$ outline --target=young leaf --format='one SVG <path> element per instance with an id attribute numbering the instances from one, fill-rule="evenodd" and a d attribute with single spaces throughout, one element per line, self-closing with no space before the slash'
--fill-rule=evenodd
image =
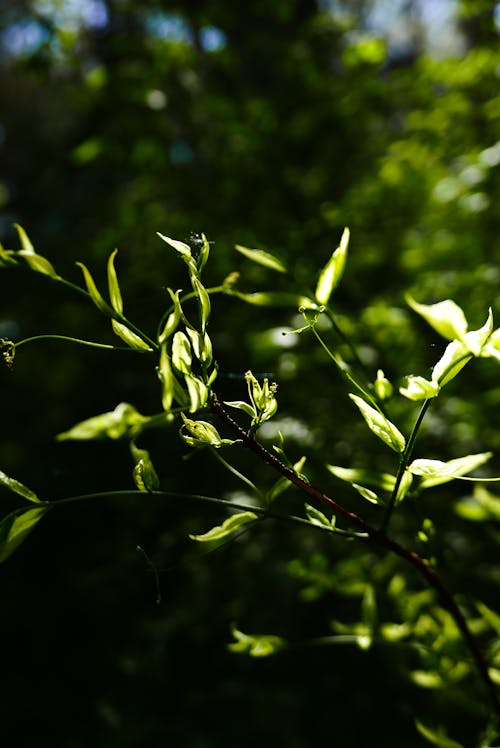
<path id="1" fill-rule="evenodd" d="M 313 524 L 321 526 L 325 526 L 331 529 L 332 527 L 332 522 L 326 517 L 324 513 L 317 509 L 317 508 L 306 503 L 305 508 L 307 519 Z"/>
<path id="2" fill-rule="evenodd" d="M 317 285 L 315 295 L 317 302 L 321 305 L 327 304 L 333 291 L 338 284 L 343 274 L 345 266 L 350 234 L 349 229 L 345 228 L 339 245 L 332 255 L 320 274 Z"/>
<path id="3" fill-rule="evenodd" d="M 0 470 L 0 484 L 31 502 L 38 502 L 40 501 L 36 493 L 26 486 L 18 481 L 8 476 Z"/>
<path id="4" fill-rule="evenodd" d="M 286 642 L 280 637 L 272 635 L 248 635 L 236 629 L 233 625 L 232 630 L 232 635 L 237 641 L 228 645 L 228 649 L 233 652 L 240 653 L 246 653 L 252 657 L 263 657 L 271 655 L 283 648 Z"/>
<path id="5" fill-rule="evenodd" d="M 463 745 L 448 737 L 440 730 L 434 730 L 426 726 L 418 720 L 416 720 L 415 724 L 419 733 L 428 741 L 439 748 L 464 748 Z"/>
<path id="6" fill-rule="evenodd" d="M 373 491 L 356 483 L 352 483 L 353 488 L 366 500 L 374 504 L 383 506 L 385 502 Z"/>
<path id="7" fill-rule="evenodd" d="M 172 363 L 176 370 L 184 374 L 190 374 L 192 361 L 191 346 L 187 336 L 181 331 L 177 331 L 174 335 L 172 343 Z"/>
<path id="8" fill-rule="evenodd" d="M 113 332 L 128 345 L 131 349 L 145 351 L 152 351 L 152 349 L 145 341 L 132 331 L 125 325 L 116 321 L 115 318 L 111 320 Z"/>
<path id="9" fill-rule="evenodd" d="M 408 468 L 412 474 L 423 477 L 419 488 L 427 488 L 445 483 L 457 478 L 465 475 L 486 462 L 492 457 L 493 453 L 488 452 L 470 455 L 460 458 L 444 461 L 429 459 L 415 459 Z"/>
<path id="10" fill-rule="evenodd" d="M 266 494 L 265 498 L 268 504 L 272 503 L 274 500 L 292 485 L 289 479 L 283 476 L 276 481 Z M 303 467 L 306 461 L 306 457 L 302 456 L 293 466 L 293 470 L 300 475 Z M 283 456 L 285 455 L 281 449 Z M 277 451 L 276 446 L 275 449 Z"/>
<path id="11" fill-rule="evenodd" d="M 198 297 L 200 309 L 201 330 L 204 334 L 207 323 L 210 316 L 211 306 L 210 297 L 204 286 L 197 277 L 193 275 L 191 281 L 194 289 Z"/>
<path id="12" fill-rule="evenodd" d="M 5 517 L 0 523 L 0 562 L 2 562 L 11 555 L 14 551 L 27 537 L 41 518 L 48 512 L 50 507 L 46 506 L 37 506 L 39 507 L 29 509 L 21 513 L 17 512 L 13 512 Z"/>
<path id="13" fill-rule="evenodd" d="M 225 520 L 221 526 L 216 526 L 207 532 L 201 535 L 189 535 L 190 539 L 202 542 L 217 541 L 222 539 L 237 531 L 242 526 L 258 519 L 258 517 L 254 512 L 246 511 L 231 516 Z"/>
<path id="14" fill-rule="evenodd" d="M 169 357 L 167 351 L 165 342 L 161 344 L 159 365 L 157 369 L 157 373 L 162 385 L 162 405 L 164 410 L 168 412 L 171 408 L 175 392 L 175 377 L 173 373 Z"/>
<path id="15" fill-rule="evenodd" d="M 99 292 L 92 277 L 92 276 L 87 268 L 83 263 L 77 262 L 77 266 L 81 268 L 84 278 L 87 290 L 92 300 L 99 310 L 108 316 L 115 319 L 121 319 L 121 316 L 105 301 Z"/>
<path id="16" fill-rule="evenodd" d="M 153 491 L 159 489 L 159 479 L 149 454 L 147 450 L 137 448 L 133 441 L 130 444 L 131 453 L 135 463 L 133 474 L 134 481 L 139 491 Z"/>
<path id="17" fill-rule="evenodd" d="M 431 305 L 418 304 L 410 295 L 406 295 L 406 300 L 409 306 L 422 317 L 441 335 L 450 341 L 457 340 L 461 340 L 467 331 L 467 321 L 463 311 L 456 303 L 451 300 L 447 300 Z"/>
<path id="18" fill-rule="evenodd" d="M 432 375 L 432 381 L 437 383 L 441 388 L 455 377 L 460 371 L 473 357 L 465 343 L 455 340 L 447 346 L 443 355 L 433 368 Z"/>
<path id="19" fill-rule="evenodd" d="M 236 297 L 252 305 L 261 306 L 270 306 L 287 307 L 295 309 L 302 307 L 310 309 L 317 309 L 318 305 L 313 301 L 307 297 L 297 294 L 282 292 L 265 292 L 243 293 L 228 287 L 225 293 Z"/>
<path id="20" fill-rule="evenodd" d="M 14 224 L 20 238 L 22 249 L 18 252 L 16 254 L 23 257 L 32 270 L 48 275 L 53 278 L 58 279 L 59 277 L 52 265 L 46 258 L 36 253 L 34 247 L 23 228 L 18 224 Z"/>
<path id="21" fill-rule="evenodd" d="M 388 492 L 392 492 L 395 486 L 396 479 L 393 475 L 364 469 L 355 469 L 345 468 L 338 466 L 330 465 L 326 465 L 327 469 L 334 475 L 340 479 L 352 484 L 357 483 L 381 489 Z"/>
<path id="22" fill-rule="evenodd" d="M 184 378 L 187 388 L 190 400 L 190 404 L 189 413 L 195 413 L 206 405 L 209 394 L 209 390 L 206 384 L 199 378 L 191 374 L 185 374 Z"/>
<path id="23" fill-rule="evenodd" d="M 377 376 L 374 385 L 374 389 L 376 397 L 380 400 L 386 400 L 390 398 L 393 394 L 394 388 L 390 381 L 386 378 L 384 373 L 380 368 L 377 372 Z"/>
<path id="24" fill-rule="evenodd" d="M 0 242 L 0 267 L 4 267 L 14 265 L 18 264 L 14 256 L 18 253 L 8 250 L 6 250 Z"/>
<path id="25" fill-rule="evenodd" d="M 487 342 L 493 331 L 493 317 L 491 308 L 489 308 L 488 317 L 486 322 L 482 327 L 477 330 L 467 332 L 463 339 L 463 341 L 471 353 L 475 356 L 479 356 L 483 347 Z"/>
<path id="26" fill-rule="evenodd" d="M 487 622 L 496 633 L 500 637 L 500 615 L 496 613 L 483 603 L 477 601 L 476 606 L 478 610 L 481 615 Z"/>
<path id="27" fill-rule="evenodd" d="M 123 303 L 115 268 L 114 265 L 114 259 L 118 251 L 116 248 L 111 254 L 108 260 L 107 270 L 109 294 L 112 306 L 120 315 L 123 311 Z"/>
<path id="28" fill-rule="evenodd" d="M 235 249 L 252 261 L 258 264 L 272 269 L 282 273 L 287 273 L 287 268 L 283 263 L 271 254 L 262 250 L 252 249 L 239 245 L 235 245 Z"/>
<path id="29" fill-rule="evenodd" d="M 406 379 L 406 385 L 399 389 L 401 395 L 413 401 L 417 401 L 436 397 L 439 394 L 440 388 L 439 384 L 435 381 L 429 381 L 422 377 L 410 375 Z"/>
<path id="30" fill-rule="evenodd" d="M 59 441 L 70 440 L 84 440 L 104 438 L 118 439 L 125 436 L 129 437 L 138 434 L 151 419 L 141 414 L 129 403 L 122 402 L 112 411 L 101 414 L 80 422 L 66 432 L 60 434 L 56 437 Z"/>
<path id="31" fill-rule="evenodd" d="M 355 395 L 351 394 L 349 396 L 357 406 L 371 431 L 379 438 L 387 444 L 390 448 L 399 453 L 403 452 L 405 448 L 405 438 L 393 423 L 378 411 L 369 405 L 361 398 Z"/>
<path id="32" fill-rule="evenodd" d="M 197 270 L 196 262 L 192 254 L 191 248 L 186 243 L 176 240 L 170 238 L 164 235 L 159 232 L 156 233 L 161 239 L 172 247 L 180 254 L 182 258 L 186 263 L 192 272 L 196 273 L 198 269 Z"/>
<path id="33" fill-rule="evenodd" d="M 235 441 L 228 439 L 222 439 L 217 430 L 211 423 L 203 421 L 195 421 L 186 417 L 184 413 L 180 413 L 184 423 L 181 427 L 180 432 L 181 437 L 191 446 L 196 447 L 210 446 L 216 448 L 226 445 L 232 445 Z"/>

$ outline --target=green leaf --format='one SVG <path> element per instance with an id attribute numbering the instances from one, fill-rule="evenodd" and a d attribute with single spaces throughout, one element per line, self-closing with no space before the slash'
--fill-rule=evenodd
<path id="1" fill-rule="evenodd" d="M 123 311 L 123 303 L 116 272 L 114 265 L 114 259 L 118 251 L 116 248 L 111 254 L 108 260 L 107 270 L 109 294 L 112 306 L 120 315 Z"/>
<path id="2" fill-rule="evenodd" d="M 92 300 L 99 310 L 109 317 L 120 320 L 121 316 L 105 301 L 99 292 L 89 271 L 83 263 L 77 262 L 76 265 L 81 268 L 84 278 L 87 290 Z"/>
<path id="3" fill-rule="evenodd" d="M 496 633 L 500 637 L 500 615 L 496 613 L 482 602 L 477 602 L 476 607 L 481 615 L 487 622 Z"/>
<path id="4" fill-rule="evenodd" d="M 191 370 L 192 358 L 191 347 L 188 337 L 181 331 L 177 331 L 174 335 L 172 343 L 172 363 L 176 370 L 184 374 L 190 374 Z"/>
<path id="5" fill-rule="evenodd" d="M 49 276 L 58 280 L 59 277 L 52 265 L 46 258 L 36 253 L 34 247 L 23 228 L 19 224 L 14 224 L 20 238 L 22 249 L 16 255 L 23 257 L 23 258 L 32 270 Z"/>
<path id="6" fill-rule="evenodd" d="M 350 394 L 349 396 L 357 406 L 371 431 L 379 438 L 387 444 L 390 448 L 399 453 L 403 452 L 405 448 L 405 438 L 393 423 L 378 411 L 366 403 L 363 399 L 356 395 Z"/>
<path id="7" fill-rule="evenodd" d="M 133 441 L 130 444 L 131 453 L 135 463 L 133 474 L 133 478 L 138 490 L 150 492 L 158 489 L 160 484 L 159 479 L 148 451 L 144 449 L 137 448 Z"/>
<path id="8" fill-rule="evenodd" d="M 333 291 L 338 284 L 343 274 L 345 266 L 350 235 L 349 229 L 345 227 L 340 243 L 321 272 L 318 281 L 315 293 L 315 298 L 320 305 L 326 305 L 328 302 Z"/>
<path id="9" fill-rule="evenodd" d="M 189 413 L 195 413 L 207 404 L 209 394 L 209 390 L 206 384 L 199 378 L 191 374 L 185 374 L 184 378 L 187 388 L 190 400 Z"/>
<path id="10" fill-rule="evenodd" d="M 418 731 L 424 738 L 434 745 L 438 746 L 438 748 L 464 748 L 463 745 L 446 736 L 442 730 L 435 730 L 428 727 L 418 720 L 416 720 L 415 724 Z"/>
<path id="11" fill-rule="evenodd" d="M 345 468 L 338 466 L 330 465 L 326 465 L 327 469 L 334 475 L 340 479 L 352 484 L 357 483 L 381 489 L 388 492 L 392 492 L 395 486 L 396 480 L 395 476 L 385 473 L 363 469 Z"/>
<path id="12" fill-rule="evenodd" d="M 274 500 L 292 485 L 291 481 L 284 476 L 276 481 L 266 494 L 266 500 L 268 504 L 272 503 Z M 303 467 L 306 461 L 306 457 L 302 456 L 292 467 L 296 473 L 300 475 Z M 281 450 L 282 454 L 284 455 L 283 451 Z"/>
<path id="13" fill-rule="evenodd" d="M 0 242 L 0 267 L 7 266 L 16 265 L 17 263 L 15 256 L 18 253 L 8 250 L 6 250 Z"/>
<path id="14" fill-rule="evenodd" d="M 204 333 L 210 316 L 211 308 L 210 296 L 205 288 L 198 278 L 193 275 L 191 281 L 194 289 L 198 297 L 200 309 L 201 331 Z"/>
<path id="15" fill-rule="evenodd" d="M 212 343 L 206 331 L 203 336 L 197 331 L 187 326 L 185 331 L 191 343 L 194 354 L 199 361 L 207 366 L 211 365 L 213 358 Z"/>
<path id="16" fill-rule="evenodd" d="M 257 412 L 255 408 L 251 405 L 243 401 L 224 401 L 224 405 L 240 410 L 244 412 L 252 418 L 257 417 Z"/>
<path id="17" fill-rule="evenodd" d="M 232 635 L 237 641 L 228 645 L 228 649 L 233 652 L 240 653 L 245 653 L 253 657 L 262 657 L 269 656 L 282 649 L 285 645 L 285 639 L 274 635 L 251 635 L 245 634 L 237 629 L 233 625 L 232 630 Z"/>
<path id="18" fill-rule="evenodd" d="M 233 440 L 221 438 L 216 428 L 209 422 L 198 420 L 197 421 L 187 418 L 184 413 L 181 413 L 183 424 L 180 430 L 180 435 L 190 446 L 197 447 L 210 446 L 218 449 L 222 446 L 235 444 Z"/>
<path id="19" fill-rule="evenodd" d="M 164 235 L 159 232 L 157 234 L 161 239 L 172 247 L 177 251 L 193 273 L 197 273 L 198 269 L 194 258 L 192 255 L 191 247 L 185 243 L 171 238 Z"/>
<path id="20" fill-rule="evenodd" d="M 50 507 L 46 506 L 37 506 L 39 507 L 29 509 L 21 513 L 17 512 L 13 512 L 5 517 L 0 523 L 0 562 L 2 562 L 12 554 L 15 550 L 27 537 L 42 517 L 49 511 Z"/>
<path id="21" fill-rule="evenodd" d="M 252 305 L 261 306 L 271 306 L 286 307 L 296 309 L 302 307 L 312 309 L 318 309 L 317 304 L 307 297 L 301 295 L 284 292 L 264 292 L 244 293 L 228 288 L 226 291 L 227 294 L 234 296 Z"/>
<path id="22" fill-rule="evenodd" d="M 238 530 L 242 526 L 258 519 L 258 517 L 254 512 L 246 511 L 231 516 L 224 521 L 222 525 L 213 527 L 211 530 L 201 535 L 188 535 L 191 539 L 201 542 L 218 541 L 230 535 Z"/>
<path id="23" fill-rule="evenodd" d="M 441 335 L 450 341 L 457 340 L 461 340 L 467 331 L 467 321 L 463 311 L 456 303 L 449 299 L 432 305 L 426 305 L 417 303 L 410 295 L 406 295 L 406 300 L 409 306 L 422 317 Z"/>
<path id="24" fill-rule="evenodd" d="M 315 507 L 306 503 L 305 508 L 307 518 L 312 524 L 322 526 L 326 526 L 331 530 L 335 523 L 334 522 L 332 526 L 332 521 L 327 518 L 324 513 L 319 510 Z"/>
<path id="25" fill-rule="evenodd" d="M 174 306 L 174 310 L 168 317 L 162 331 L 159 335 L 158 340 L 160 344 L 164 343 L 176 329 L 183 315 L 182 308 L 179 299 L 180 290 L 178 290 L 174 293 L 169 287 L 168 291 L 172 299 Z"/>
<path id="26" fill-rule="evenodd" d="M 152 351 L 152 349 L 145 341 L 132 331 L 125 325 L 116 321 L 115 318 L 111 320 L 113 332 L 128 345 L 129 345 L 131 349 L 145 351 Z"/>
<path id="27" fill-rule="evenodd" d="M 486 511 L 490 517 L 500 520 L 500 498 L 494 495 L 483 486 L 479 485 L 475 486 L 473 494 L 474 498 L 479 504 Z"/>
<path id="28" fill-rule="evenodd" d="M 377 376 L 374 385 L 374 389 L 376 397 L 380 400 L 386 400 L 390 398 L 393 394 L 394 388 L 390 381 L 386 378 L 384 373 L 380 368 L 377 372 Z"/>
<path id="29" fill-rule="evenodd" d="M 378 505 L 384 506 L 385 502 L 381 500 L 377 494 L 374 491 L 356 483 L 352 483 L 353 488 L 366 500 L 373 504 Z"/>
<path id="30" fill-rule="evenodd" d="M 488 317 L 486 323 L 480 328 L 478 330 L 467 332 L 463 339 L 463 341 L 471 353 L 475 356 L 479 356 L 483 348 L 489 339 L 493 331 L 493 317 L 491 308 L 489 308 Z"/>
<path id="31" fill-rule="evenodd" d="M 36 493 L 26 486 L 18 481 L 8 476 L 0 470 L 0 484 L 31 502 L 38 502 L 40 501 Z"/>
<path id="32" fill-rule="evenodd" d="M 413 401 L 417 401 L 436 397 L 439 394 L 440 388 L 439 384 L 435 381 L 429 381 L 422 377 L 410 375 L 406 379 L 405 386 L 399 388 L 399 392 L 405 397 Z"/>
<path id="33" fill-rule="evenodd" d="M 472 355 L 469 350 L 466 344 L 460 341 L 456 340 L 448 345 L 443 355 L 433 368 L 432 375 L 432 381 L 437 382 L 440 387 L 442 387 L 452 380 L 471 359 Z"/>
<path id="34" fill-rule="evenodd" d="M 283 263 L 273 255 L 262 250 L 252 249 L 239 245 L 235 245 L 235 249 L 252 261 L 258 264 L 282 273 L 287 273 L 287 268 Z"/>
<path id="35" fill-rule="evenodd" d="M 414 475 L 421 476 L 422 480 L 420 484 L 420 488 L 427 488 L 445 483 L 465 475 L 486 462 L 493 456 L 493 452 L 487 452 L 469 455 L 444 462 L 444 461 L 429 459 L 417 459 L 412 462 L 409 467 L 409 471 Z"/>
<path id="36" fill-rule="evenodd" d="M 122 402 L 113 411 L 104 413 L 83 421 L 77 424 L 69 430 L 56 436 L 59 441 L 70 440 L 85 440 L 103 438 L 119 439 L 125 436 L 130 437 L 138 434 L 152 418 L 141 415 L 130 403 Z"/>

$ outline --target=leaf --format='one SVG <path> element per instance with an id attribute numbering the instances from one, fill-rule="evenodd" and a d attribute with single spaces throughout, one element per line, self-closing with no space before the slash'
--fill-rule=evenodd
<path id="1" fill-rule="evenodd" d="M 406 383 L 404 387 L 400 387 L 399 390 L 400 394 L 413 401 L 417 401 L 436 397 L 439 394 L 440 388 L 439 384 L 435 381 L 429 381 L 422 377 L 410 375 L 406 379 Z"/>
<path id="2" fill-rule="evenodd" d="M 374 491 L 356 483 L 352 483 L 353 488 L 366 500 L 373 504 L 378 505 L 384 506 L 384 502 L 378 496 Z"/>
<path id="3" fill-rule="evenodd" d="M 486 511 L 490 517 L 500 520 L 500 498 L 494 495 L 483 486 L 477 485 L 474 489 L 473 495 L 475 500 L 478 502 L 482 509 Z"/>
<path id="4" fill-rule="evenodd" d="M 272 269 L 282 273 L 287 273 L 287 268 L 283 263 L 273 255 L 262 250 L 252 249 L 239 245 L 235 245 L 235 249 L 252 261 L 258 264 Z"/>
<path id="5" fill-rule="evenodd" d="M 403 452 L 405 448 L 405 438 L 393 423 L 378 411 L 369 405 L 361 398 L 355 395 L 351 394 L 349 396 L 357 406 L 371 431 L 379 438 L 387 444 L 390 448 L 399 453 Z"/>
<path id="6" fill-rule="evenodd" d="M 477 330 L 468 332 L 464 337 L 463 340 L 469 351 L 475 356 L 480 356 L 483 347 L 487 342 L 493 331 L 493 317 L 491 308 L 489 308 L 488 317 L 486 322 L 482 327 Z"/>
<path id="7" fill-rule="evenodd" d="M 141 491 L 153 491 L 158 489 L 160 484 L 159 479 L 149 454 L 147 450 L 137 448 L 133 441 L 130 445 L 131 454 L 135 462 L 133 473 L 133 478 L 137 488 Z"/>
<path id="8" fill-rule="evenodd" d="M 26 486 L 18 481 L 8 476 L 0 470 L 0 484 L 31 502 L 38 502 L 40 501 L 36 493 Z"/>
<path id="9" fill-rule="evenodd" d="M 481 615 L 487 622 L 496 633 L 500 637 L 500 615 L 496 613 L 482 602 L 477 602 L 476 607 Z"/>
<path id="10" fill-rule="evenodd" d="M 192 356 L 191 351 L 191 347 L 188 337 L 181 331 L 177 331 L 174 335 L 172 343 L 172 363 L 175 368 L 178 371 L 184 374 L 189 374 L 191 371 Z"/>
<path id="11" fill-rule="evenodd" d="M 291 481 L 284 476 L 276 481 L 266 494 L 266 501 L 270 504 L 280 495 L 292 485 Z M 306 461 L 306 457 L 302 456 L 293 466 L 294 471 L 300 475 L 303 467 Z M 284 455 L 283 451 L 281 450 L 282 454 Z"/>
<path id="12" fill-rule="evenodd" d="M 325 526 L 332 530 L 332 523 L 325 515 L 325 514 L 313 506 L 306 503 L 305 508 L 307 518 L 312 524 L 321 526 Z"/>
<path id="13" fill-rule="evenodd" d="M 317 304 L 307 297 L 301 295 L 284 292 L 264 292 L 244 293 L 228 288 L 225 292 L 230 295 L 235 296 L 243 301 L 252 305 L 261 306 L 270 306 L 287 307 L 295 309 L 302 307 L 312 309 L 318 309 Z"/>
<path id="14" fill-rule="evenodd" d="M 467 331 L 467 321 L 463 311 L 456 303 L 451 300 L 447 300 L 431 305 L 418 304 L 410 295 L 406 295 L 406 300 L 409 306 L 422 317 L 441 335 L 450 341 L 457 340 L 461 340 Z"/>
<path id="15" fill-rule="evenodd" d="M 174 293 L 169 287 L 168 291 L 172 299 L 174 306 L 174 310 L 168 317 L 162 331 L 159 335 L 158 340 L 160 344 L 164 343 L 176 329 L 181 318 L 182 318 L 183 314 L 179 299 L 180 290 L 178 290 Z"/>
<path id="16" fill-rule="evenodd" d="M 19 224 L 15 223 L 14 226 L 17 230 L 20 241 L 21 242 L 22 250 L 25 254 L 29 254 L 33 255 L 36 254 L 34 247 L 31 241 L 28 237 L 25 231 Z"/>
<path id="17" fill-rule="evenodd" d="M 486 462 L 493 456 L 493 452 L 487 452 L 470 455 L 460 458 L 453 459 L 445 462 L 444 461 L 429 459 L 418 459 L 413 461 L 409 467 L 409 471 L 414 475 L 421 476 L 422 480 L 420 484 L 420 488 L 427 488 L 445 483 L 465 475 Z"/>
<path id="18" fill-rule="evenodd" d="M 209 390 L 206 384 L 199 378 L 191 374 L 185 374 L 184 378 L 187 388 L 190 400 L 190 404 L 189 413 L 195 413 L 206 405 L 209 394 Z"/>
<path id="19" fill-rule="evenodd" d="M 179 253 L 190 269 L 191 272 L 196 273 L 198 272 L 197 266 L 190 247 L 189 245 L 183 242 L 176 240 L 170 238 L 164 235 L 157 231 L 157 235 L 165 242 L 175 249 Z"/>
<path id="20" fill-rule="evenodd" d="M 471 359 L 472 355 L 465 343 L 455 340 L 448 345 L 443 355 L 433 368 L 432 375 L 432 381 L 437 382 L 441 388 L 454 378 L 460 371 Z"/>
<path id="21" fill-rule="evenodd" d="M 345 266 L 350 235 L 349 229 L 345 228 L 339 245 L 332 255 L 320 274 L 315 293 L 315 298 L 320 305 L 326 305 L 328 302 L 333 291 L 338 284 L 343 274 Z"/>
<path id="22" fill-rule="evenodd" d="M 210 446 L 216 448 L 226 445 L 232 445 L 235 441 L 228 439 L 221 438 L 216 428 L 209 422 L 198 420 L 197 421 L 187 418 L 184 413 L 180 413 L 183 421 L 180 431 L 180 435 L 190 446 L 197 447 Z"/>
<path id="23" fill-rule="evenodd" d="M 99 310 L 108 316 L 115 319 L 121 319 L 121 316 L 105 301 L 99 292 L 92 277 L 92 276 L 87 268 L 83 263 L 77 262 L 76 265 L 81 268 L 84 278 L 87 290 L 92 300 Z"/>
<path id="24" fill-rule="evenodd" d="M 58 441 L 71 440 L 85 440 L 101 438 L 106 438 L 116 439 L 133 436 L 139 433 L 150 418 L 142 415 L 130 403 L 122 402 L 112 411 L 104 413 L 83 421 L 77 424 L 69 430 L 56 436 Z"/>
<path id="25" fill-rule="evenodd" d="M 207 323 L 210 316 L 211 306 L 210 298 L 209 294 L 201 282 L 196 276 L 192 276 L 191 281 L 194 289 L 198 297 L 200 308 L 201 331 L 204 333 L 206 328 Z"/>
<path id="26" fill-rule="evenodd" d="M 326 465 L 327 469 L 334 475 L 340 479 L 352 484 L 357 483 L 366 485 L 381 489 L 388 492 L 392 492 L 395 486 L 396 480 L 394 475 L 363 469 L 345 468 L 338 466 L 330 465 Z"/>
<path id="27" fill-rule="evenodd" d="M 439 748 L 464 748 L 463 745 L 448 737 L 440 730 L 435 730 L 428 727 L 418 720 L 416 720 L 415 723 L 417 729 L 420 734 L 431 743 Z"/>
<path id="28" fill-rule="evenodd" d="M 12 554 L 15 550 L 28 536 L 42 517 L 49 511 L 50 507 L 46 506 L 40 506 L 38 507 L 29 509 L 21 513 L 17 511 L 9 514 L 0 522 L 0 562 L 2 562 Z"/>
<path id="29" fill-rule="evenodd" d="M 21 242 L 22 250 L 16 253 L 19 256 L 23 257 L 26 262 L 32 270 L 49 276 L 58 280 L 59 277 L 52 265 L 46 258 L 36 253 L 33 245 L 23 228 L 18 224 L 14 224 L 19 236 Z"/>
<path id="30" fill-rule="evenodd" d="M 123 303 L 116 272 L 114 265 L 114 259 L 118 251 L 116 248 L 110 255 L 108 261 L 107 270 L 109 294 L 112 306 L 120 315 L 123 311 Z"/>
<path id="31" fill-rule="evenodd" d="M 132 331 L 125 325 L 116 321 L 115 318 L 111 320 L 113 332 L 128 345 L 134 350 L 151 351 L 153 350 L 145 341 Z"/>
<path id="32" fill-rule="evenodd" d="M 228 649 L 233 652 L 242 653 L 246 653 L 252 657 L 263 657 L 271 655 L 282 649 L 285 645 L 285 641 L 280 637 L 273 635 L 251 635 L 245 634 L 237 629 L 233 625 L 231 633 L 237 641 L 228 645 Z"/>
<path id="33" fill-rule="evenodd" d="M 0 242 L 0 267 L 7 266 L 16 265 L 17 263 L 15 256 L 18 253 L 8 250 L 6 250 Z"/>
<path id="34" fill-rule="evenodd" d="M 258 517 L 254 512 L 246 511 L 231 516 L 224 521 L 222 525 L 213 527 L 211 530 L 201 535 L 188 535 L 191 539 L 201 542 L 218 541 L 230 535 L 238 530 L 242 526 L 258 519 Z"/>
<path id="35" fill-rule="evenodd" d="M 253 406 L 249 404 L 244 401 L 224 401 L 224 405 L 240 410 L 244 412 L 248 415 L 253 418 L 257 416 L 256 410 Z"/>

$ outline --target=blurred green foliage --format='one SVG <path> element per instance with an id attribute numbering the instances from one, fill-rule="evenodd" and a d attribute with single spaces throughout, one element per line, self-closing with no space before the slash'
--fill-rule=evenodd
<path id="1" fill-rule="evenodd" d="M 239 290 L 290 290 L 289 278 L 272 275 L 233 252 L 233 244 L 270 250 L 289 266 L 298 293 L 310 290 L 347 224 L 352 232 L 350 261 L 335 302 L 344 330 L 361 343 L 362 362 L 375 377 L 378 367 L 393 381 L 410 372 L 427 377 L 443 343 L 406 309 L 405 291 L 424 304 L 451 297 L 463 307 L 473 328 L 483 324 L 487 305 L 499 314 L 500 113 L 498 31 L 494 4 L 476 0 L 458 2 L 455 15 L 462 46 L 449 55 L 430 55 L 408 17 L 397 19 L 413 32 L 413 43 L 400 55 L 388 33 L 372 33 L 369 2 L 321 3 L 299 0 L 269 3 L 113 1 L 69 3 L 7 0 L 0 11 L 0 234 L 6 247 L 18 246 L 13 224 L 19 221 L 61 275 L 80 280 L 74 262 L 81 259 L 98 277 L 112 248 L 120 247 L 120 276 L 130 316 L 151 333 L 166 304 L 166 286 L 183 287 L 183 268 L 154 235 L 157 230 L 179 238 L 203 230 L 214 243 L 207 282 L 215 284 L 237 268 Z M 221 521 L 215 510 L 146 498 L 81 507 L 44 519 L 45 529 L 0 570 L 4 679 L 10 690 L 0 709 L 4 735 L 20 737 L 28 708 L 40 740 L 67 746 L 149 746 L 162 741 L 190 748 L 261 742 L 295 748 L 316 745 L 335 734 L 343 747 L 367 744 L 421 746 L 413 721 L 417 713 L 424 724 L 455 723 L 454 737 L 469 746 L 479 718 L 459 688 L 437 688 L 429 694 L 400 678 L 398 657 L 390 648 L 308 647 L 298 643 L 329 633 L 332 621 L 355 621 L 366 585 L 396 585 L 398 563 L 351 552 L 351 545 L 272 525 L 245 533 L 211 555 L 202 555 L 186 537 Z M 112 410 L 119 401 L 133 401 L 141 413 L 155 411 L 159 385 L 139 355 L 70 348 L 53 342 L 24 349 L 12 371 L 0 370 L 2 421 L 0 436 L 1 468 L 50 498 L 131 486 L 132 459 L 123 444 L 56 444 L 46 438 L 93 414 Z M 279 330 L 300 326 L 301 318 L 283 309 L 249 307 L 224 296 L 214 310 L 211 331 L 224 372 L 273 371 L 280 384 L 278 421 L 294 460 L 308 452 L 308 476 L 345 496 L 346 487 L 323 471 L 321 461 L 355 467 L 380 458 L 345 394 L 347 389 L 311 336 L 289 346 Z M 473 525 L 462 509 L 478 500 L 455 484 L 439 488 L 421 509 L 440 529 L 441 562 L 452 589 L 470 590 L 495 610 L 498 579 L 498 515 Z M 0 336 L 17 339 L 48 331 L 109 342 L 113 336 L 96 311 L 61 288 L 13 267 L 0 273 Z M 441 459 L 500 448 L 495 412 L 500 396 L 496 370 L 481 364 L 461 377 L 432 412 L 422 438 L 422 451 Z M 173 431 L 147 437 L 164 488 L 227 496 L 239 489 L 206 454 L 183 460 L 185 449 Z M 281 635 L 298 647 L 268 660 L 248 661 L 225 651 L 233 621 L 238 630 Z M 416 589 L 399 591 L 382 620 L 392 622 L 398 606 L 419 606 Z M 135 546 L 144 548 L 159 574 L 163 600 L 158 607 L 151 569 Z M 222 394 L 228 399 L 242 398 L 244 385 L 228 377 Z M 241 455 L 245 473 L 266 477 L 268 469 Z M 353 494 L 344 500 L 357 509 L 361 498 Z"/>

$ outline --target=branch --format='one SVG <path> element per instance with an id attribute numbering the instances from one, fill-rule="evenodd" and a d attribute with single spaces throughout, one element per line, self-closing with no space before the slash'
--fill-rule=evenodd
<path id="1" fill-rule="evenodd" d="M 490 677 L 487 664 L 470 630 L 465 617 L 438 573 L 421 557 L 413 551 L 408 550 L 379 530 L 368 523 L 357 514 L 348 510 L 326 494 L 303 478 L 241 428 L 226 410 L 215 394 L 213 393 L 211 405 L 213 412 L 219 416 L 248 449 L 252 451 L 261 459 L 287 478 L 312 499 L 329 505 L 336 515 L 347 519 L 352 525 L 366 533 L 368 541 L 403 558 L 407 563 L 411 564 L 437 593 L 443 604 L 449 611 L 462 634 L 465 643 L 475 661 L 478 673 L 485 686 L 494 713 L 500 718 L 500 703 L 496 689 Z"/>

